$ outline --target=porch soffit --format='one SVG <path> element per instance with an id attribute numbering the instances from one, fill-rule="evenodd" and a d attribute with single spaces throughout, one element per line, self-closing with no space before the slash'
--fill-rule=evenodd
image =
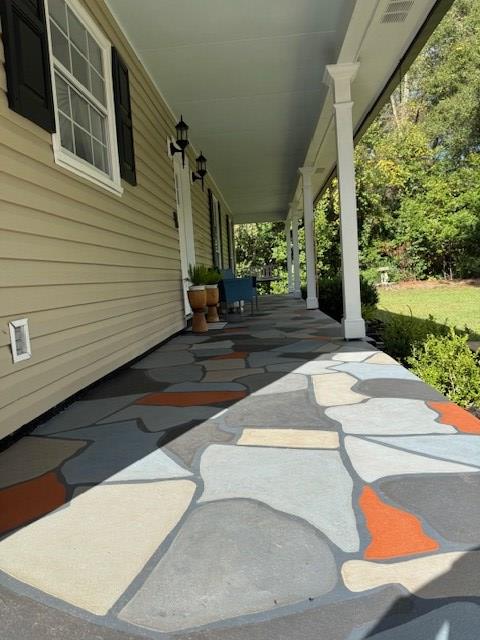
<path id="1" fill-rule="evenodd" d="M 190 127 L 190 138 L 196 149 L 201 149 L 208 159 L 208 169 L 221 190 L 236 222 L 271 221 L 287 218 L 290 202 L 299 198 L 298 166 L 314 165 L 313 187 L 317 193 L 335 167 L 336 156 L 331 91 L 324 81 L 326 64 L 360 60 L 360 71 L 352 87 L 355 128 L 359 126 L 378 99 L 402 58 L 435 5 L 446 4 L 447 0 L 414 0 L 404 21 L 388 23 L 383 20 L 386 10 L 395 0 L 204 0 L 144 0 L 134 3 L 129 0 L 105 0 L 173 112 L 182 115 Z"/>

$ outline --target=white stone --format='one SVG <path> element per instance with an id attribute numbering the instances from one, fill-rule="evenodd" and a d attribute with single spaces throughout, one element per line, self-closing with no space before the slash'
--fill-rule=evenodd
<path id="1" fill-rule="evenodd" d="M 126 485 L 99 485 L 79 495 L 67 506 L 59 509 L 16 532 L 0 542 L 0 570 L 27 585 L 97 615 L 105 615 L 143 568 L 151 556 L 180 520 L 189 505 L 195 490 L 195 484 L 187 479 Z"/>
<path id="2" fill-rule="evenodd" d="M 316 400 L 319 405 L 328 407 L 340 405 L 349 405 L 362 402 L 368 397 L 352 391 L 352 386 L 358 383 L 356 379 L 344 373 L 332 373 L 332 375 L 314 375 L 312 378 Z"/>
<path id="3" fill-rule="evenodd" d="M 346 436 L 345 441 L 345 447 L 353 467 L 359 476 L 366 482 L 371 482 L 387 476 L 410 474 L 433 473 L 460 473 L 479 472 L 478 468 L 460 464 L 434 459 L 384 446 L 352 436 Z"/>
<path id="4" fill-rule="evenodd" d="M 206 502 L 231 498 L 248 498 L 266 503 L 273 508 L 302 518 L 323 532 L 333 543 L 346 552 L 358 551 L 359 543 L 355 517 L 352 507 L 352 492 L 353 484 L 337 451 L 211 445 L 202 455 L 200 469 L 205 488 L 199 502 Z"/>
<path id="5" fill-rule="evenodd" d="M 457 433 L 452 426 L 439 424 L 437 420 L 438 414 L 432 410 L 421 400 L 393 398 L 372 398 L 360 405 L 339 407 L 327 409 L 326 414 L 341 424 L 344 432 L 352 434 L 373 435 L 387 435 L 432 434 L 442 434 Z"/>
<path id="6" fill-rule="evenodd" d="M 339 440 L 338 433 L 334 431 L 329 431 L 293 429 L 265 429 L 245 428 L 240 438 L 236 444 L 240 445 L 291 448 L 330 449 L 335 449 L 339 447 Z"/>

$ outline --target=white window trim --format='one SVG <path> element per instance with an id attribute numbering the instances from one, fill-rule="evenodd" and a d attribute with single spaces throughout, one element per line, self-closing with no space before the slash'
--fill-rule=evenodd
<path id="1" fill-rule="evenodd" d="M 12 353 L 12 358 L 14 363 L 20 362 L 30 358 L 32 354 L 31 350 L 31 346 L 28 327 L 28 318 L 22 318 L 24 319 L 14 320 L 9 322 L 9 329 Z M 25 327 L 25 336 L 26 352 L 22 354 L 17 354 L 16 346 L 15 329 Z"/>
<path id="2" fill-rule="evenodd" d="M 50 24 L 48 0 L 45 5 L 51 76 L 56 128 L 57 132 L 52 134 L 52 139 L 55 162 L 60 166 L 71 171 L 77 175 L 90 181 L 117 195 L 123 195 L 120 171 L 118 152 L 115 116 L 115 108 L 113 92 L 113 82 L 111 70 L 111 43 L 97 26 L 88 12 L 81 6 L 77 0 L 65 0 L 66 4 L 84 25 L 96 41 L 101 50 L 104 72 L 107 119 L 107 133 L 109 156 L 111 167 L 111 177 L 61 146 L 59 119 L 55 83 L 55 70 Z"/>

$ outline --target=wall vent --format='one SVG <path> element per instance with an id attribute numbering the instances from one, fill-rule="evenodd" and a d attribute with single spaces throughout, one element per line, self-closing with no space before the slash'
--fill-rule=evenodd
<path id="1" fill-rule="evenodd" d="M 415 0 L 391 0 L 388 4 L 384 14 L 381 20 L 382 23 L 400 23 L 405 22 L 408 16 L 409 11 L 413 6 Z"/>
<path id="2" fill-rule="evenodd" d="M 27 359 L 31 357 L 31 349 L 28 324 L 28 321 L 25 317 L 24 319 L 14 320 L 9 323 L 10 338 L 13 362 L 16 363 Z"/>

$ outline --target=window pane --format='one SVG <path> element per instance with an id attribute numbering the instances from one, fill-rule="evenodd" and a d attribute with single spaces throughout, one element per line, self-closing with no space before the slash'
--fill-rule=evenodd
<path id="1" fill-rule="evenodd" d="M 90 35 L 89 33 L 88 36 L 89 58 L 91 63 L 99 73 L 103 76 L 103 67 L 101 49 Z"/>
<path id="2" fill-rule="evenodd" d="M 65 148 L 72 152 L 74 152 L 72 124 L 70 120 L 61 114 L 59 114 L 60 135 L 61 145 Z"/>
<path id="3" fill-rule="evenodd" d="M 86 100 L 84 100 L 73 88 L 71 91 L 72 114 L 72 118 L 74 122 L 82 127 L 88 131 L 90 131 L 89 113 L 89 106 Z"/>
<path id="4" fill-rule="evenodd" d="M 99 114 L 97 110 L 90 107 L 91 129 L 92 135 L 96 138 L 102 143 L 106 144 L 105 127 L 105 117 Z"/>
<path id="5" fill-rule="evenodd" d="M 93 156 L 92 152 L 91 139 L 90 135 L 75 125 L 74 126 L 75 148 L 76 155 L 85 160 L 91 164 L 93 164 Z"/>
<path id="6" fill-rule="evenodd" d="M 90 67 L 91 83 L 91 90 L 93 95 L 103 104 L 105 104 L 105 99 L 104 82 L 94 70 Z"/>
<path id="7" fill-rule="evenodd" d="M 69 33 L 70 39 L 78 48 L 83 54 L 87 55 L 87 33 L 85 28 L 72 12 L 68 8 L 68 13 Z"/>
<path id="8" fill-rule="evenodd" d="M 90 90 L 89 75 L 88 71 L 89 67 L 87 60 L 82 56 L 78 52 L 75 48 L 71 46 L 72 66 L 72 70 L 73 74 L 81 84 L 89 90 Z"/>
<path id="9" fill-rule="evenodd" d="M 93 140 L 94 162 L 95 166 L 103 172 L 108 173 L 108 168 L 106 148 L 95 140 Z"/>
<path id="10" fill-rule="evenodd" d="M 49 0 L 49 11 L 51 16 L 55 21 L 63 30 L 67 34 L 67 27 L 66 8 L 64 0 Z"/>
<path id="11" fill-rule="evenodd" d="M 71 70 L 70 63 L 68 41 L 58 28 L 51 21 L 51 31 L 53 54 L 59 61 L 62 64 L 69 70 Z"/>
<path id="12" fill-rule="evenodd" d="M 65 114 L 69 116 L 71 115 L 70 106 L 69 92 L 68 85 L 58 74 L 55 74 L 55 83 L 56 89 L 57 105 L 60 110 Z"/>

